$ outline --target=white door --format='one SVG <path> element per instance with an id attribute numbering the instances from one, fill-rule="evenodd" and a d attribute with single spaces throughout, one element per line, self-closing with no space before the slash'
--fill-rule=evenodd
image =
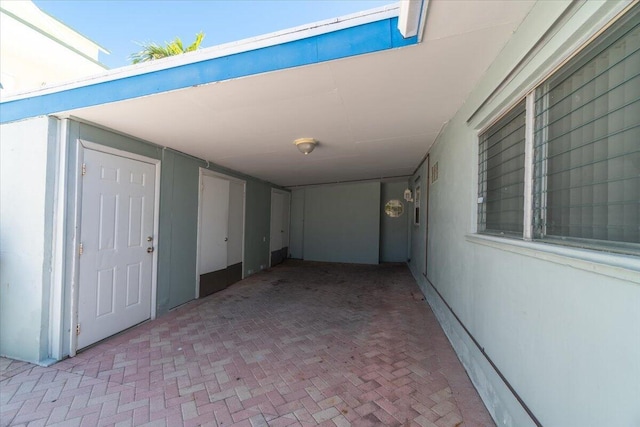
<path id="1" fill-rule="evenodd" d="M 283 215 L 284 195 L 281 193 L 272 191 L 271 206 L 270 247 L 271 252 L 282 249 L 283 245 L 283 235 L 284 231 L 282 226 L 283 224 Z"/>
<path id="2" fill-rule="evenodd" d="M 199 275 L 226 269 L 227 265 L 228 226 L 229 204 L 229 195 L 230 181 L 206 175 L 202 175 L 201 191 L 200 234 L 199 269 Z"/>
<path id="3" fill-rule="evenodd" d="M 154 219 L 156 166 L 152 164 L 87 149 L 84 152 L 85 173 L 82 183 L 81 233 L 80 240 L 82 247 L 79 264 L 78 309 L 79 330 L 77 348 L 80 349 L 146 320 L 151 317 L 153 252 L 154 244 Z"/>

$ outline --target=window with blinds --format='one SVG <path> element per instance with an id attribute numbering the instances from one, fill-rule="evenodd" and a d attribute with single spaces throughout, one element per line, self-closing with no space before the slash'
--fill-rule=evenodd
<path id="1" fill-rule="evenodd" d="M 640 17 L 637 6 L 633 15 L 606 32 L 541 86 L 535 93 L 535 110 L 533 206 L 533 238 L 561 238 L 566 241 L 572 240 L 640 244 Z"/>
<path id="2" fill-rule="evenodd" d="M 524 195 L 525 124 L 525 105 L 524 100 L 480 136 L 479 159 L 478 221 L 479 231 L 493 233 L 522 235 L 523 229 Z"/>

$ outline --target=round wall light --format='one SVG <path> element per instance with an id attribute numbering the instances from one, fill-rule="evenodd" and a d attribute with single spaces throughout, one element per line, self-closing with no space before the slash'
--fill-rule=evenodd
<path id="1" fill-rule="evenodd" d="M 316 140 L 312 138 L 299 138 L 294 141 L 294 143 L 300 152 L 301 152 L 306 155 L 312 152 L 317 144 Z"/>

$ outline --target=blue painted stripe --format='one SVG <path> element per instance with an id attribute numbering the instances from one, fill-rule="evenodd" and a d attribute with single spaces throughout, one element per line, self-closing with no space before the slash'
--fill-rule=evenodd
<path id="1" fill-rule="evenodd" d="M 0 103 L 0 124 L 31 117 L 129 99 L 208 83 L 317 63 L 416 44 L 418 37 L 404 39 L 397 28 L 397 17 L 382 20 L 286 43 L 170 68 L 148 73 L 32 97 Z"/>

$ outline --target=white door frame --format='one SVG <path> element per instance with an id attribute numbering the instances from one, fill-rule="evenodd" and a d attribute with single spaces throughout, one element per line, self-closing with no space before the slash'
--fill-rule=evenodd
<path id="1" fill-rule="evenodd" d="M 214 177 L 242 184 L 243 188 L 242 236 L 242 280 L 245 276 L 244 272 L 245 266 L 245 243 L 246 221 L 246 181 L 232 176 L 210 170 L 210 169 L 199 167 L 198 194 L 198 207 L 197 230 L 197 239 L 196 243 L 197 247 L 196 262 L 196 272 L 195 295 L 195 299 L 199 299 L 200 277 L 200 243 L 202 199 L 201 197 L 202 193 L 203 175 Z"/>
<path id="2" fill-rule="evenodd" d="M 78 323 L 79 266 L 80 262 L 79 248 L 81 232 L 82 198 L 82 165 L 84 161 L 85 150 L 91 150 L 114 155 L 155 165 L 154 225 L 153 230 L 155 238 L 154 244 L 157 249 L 159 242 L 159 213 L 161 164 L 160 160 L 113 148 L 78 138 L 77 143 L 76 170 L 76 184 L 74 191 L 75 208 L 73 213 L 76 232 L 73 235 L 71 247 L 76 248 L 71 255 L 71 263 L 70 306 L 71 310 L 70 317 L 70 341 L 69 356 L 75 356 L 77 352 L 77 337 L 75 327 Z M 152 258 L 151 315 L 151 319 L 156 319 L 157 297 L 157 275 L 158 251 L 153 251 Z"/>

